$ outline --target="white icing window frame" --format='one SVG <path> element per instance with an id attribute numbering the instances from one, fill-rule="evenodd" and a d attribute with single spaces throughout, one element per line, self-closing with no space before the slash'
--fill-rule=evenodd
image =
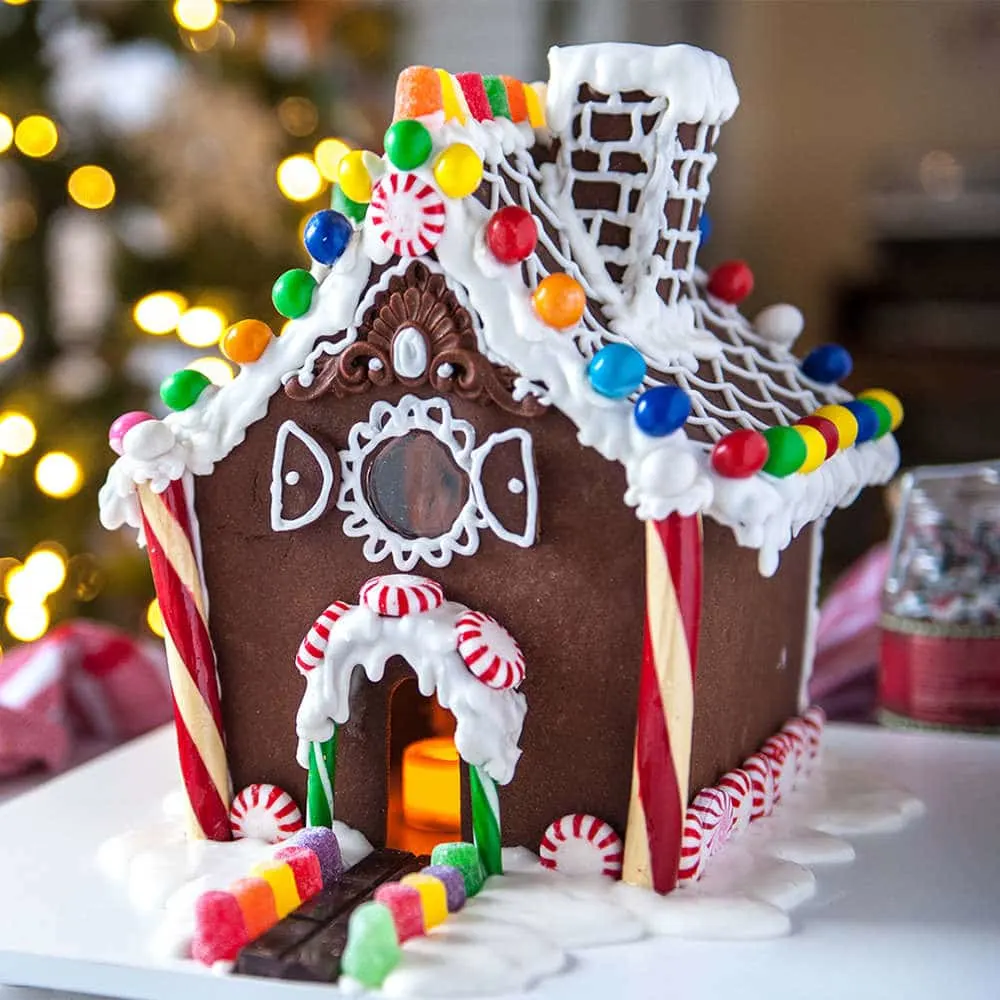
<path id="1" fill-rule="evenodd" d="M 272 530 L 276 532 L 297 530 L 313 522 L 326 511 L 335 478 L 332 463 L 326 452 L 312 436 L 301 429 L 294 420 L 288 419 L 281 424 L 276 435 L 272 461 L 270 493 L 270 518 Z M 285 518 L 283 514 L 283 497 L 285 478 L 282 473 L 287 442 L 290 436 L 294 436 L 306 447 L 317 463 L 322 473 L 323 481 L 318 497 L 307 511 L 295 518 Z"/>

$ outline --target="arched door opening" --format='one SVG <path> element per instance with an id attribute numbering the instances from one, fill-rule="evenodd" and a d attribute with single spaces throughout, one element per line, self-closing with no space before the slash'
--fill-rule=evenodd
<path id="1" fill-rule="evenodd" d="M 454 744 L 455 720 L 451 713 L 441 707 L 436 698 L 421 696 L 414 676 L 398 682 L 390 696 L 388 719 L 388 781 L 389 797 L 387 819 L 386 846 L 427 855 L 437 843 L 461 840 L 461 764 Z"/>

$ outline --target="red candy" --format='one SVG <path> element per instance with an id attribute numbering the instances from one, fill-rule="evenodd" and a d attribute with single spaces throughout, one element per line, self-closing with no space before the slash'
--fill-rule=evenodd
<path id="1" fill-rule="evenodd" d="M 197 900 L 195 906 L 195 929 L 191 949 L 192 957 L 203 964 L 211 965 L 218 961 L 233 961 L 241 949 L 251 940 L 240 905 L 231 892 L 212 890 L 203 893 Z"/>
<path id="2" fill-rule="evenodd" d="M 762 469 L 768 458 L 768 441 L 760 432 L 749 429 L 742 429 L 730 433 L 719 440 L 715 445 L 711 454 L 711 462 L 714 469 L 718 474 L 727 478 L 748 478 Z"/>
<path id="3" fill-rule="evenodd" d="M 477 121 L 492 120 L 493 116 L 492 110 L 480 75 L 473 73 L 458 73 L 455 77 L 461 88 L 471 115 Z"/>
<path id="4" fill-rule="evenodd" d="M 707 289 L 710 295 L 730 304 L 737 305 L 750 295 L 754 287 L 754 279 L 752 271 L 744 261 L 735 260 L 722 263 L 711 272 L 708 280 Z"/>
<path id="5" fill-rule="evenodd" d="M 388 908 L 392 915 L 400 944 L 411 938 L 422 936 L 426 933 L 420 892 L 410 885 L 395 882 L 382 885 L 374 892 L 374 899 Z"/>
<path id="6" fill-rule="evenodd" d="M 826 459 L 830 458 L 837 452 L 839 445 L 839 432 L 836 425 L 830 420 L 821 416 L 812 415 L 799 419 L 798 423 L 812 427 L 821 433 L 826 444 Z"/>
<path id="7" fill-rule="evenodd" d="M 498 210 L 488 221 L 485 228 L 485 238 L 487 245 L 495 258 L 503 264 L 513 264 L 524 260 L 533 252 L 537 243 L 537 226 L 533 217 L 527 210 L 519 206 L 510 205 Z"/>
<path id="8" fill-rule="evenodd" d="M 306 901 L 321 890 L 323 886 L 321 869 L 319 859 L 313 851 L 304 847 L 286 846 L 278 849 L 274 854 L 275 860 L 287 863 L 292 870 L 299 896 L 302 901 Z"/>

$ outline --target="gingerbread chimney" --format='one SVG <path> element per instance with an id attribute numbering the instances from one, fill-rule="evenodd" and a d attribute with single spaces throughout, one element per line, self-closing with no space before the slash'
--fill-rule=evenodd
<path id="1" fill-rule="evenodd" d="M 594 245 L 606 274 L 631 297 L 654 288 L 666 304 L 677 302 L 693 272 L 699 238 L 698 221 L 709 190 L 708 179 L 716 160 L 712 150 L 722 124 L 733 114 L 739 101 L 727 61 L 715 55 L 686 45 L 659 47 L 627 44 L 556 47 L 549 51 L 550 77 L 547 94 L 547 116 L 556 144 L 556 174 L 560 198 L 569 200 Z"/>

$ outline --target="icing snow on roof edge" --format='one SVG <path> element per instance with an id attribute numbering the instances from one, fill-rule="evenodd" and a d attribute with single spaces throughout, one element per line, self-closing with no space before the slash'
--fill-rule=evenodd
<path id="1" fill-rule="evenodd" d="M 739 104 L 739 96 L 728 62 L 720 56 L 690 45 L 651 46 L 626 43 L 596 43 L 584 45 L 550 48 L 548 55 L 550 74 L 547 92 L 547 119 L 549 127 L 556 131 L 565 129 L 576 105 L 579 86 L 584 83 L 605 94 L 640 90 L 652 95 L 668 97 L 671 107 L 671 118 L 678 122 L 702 122 L 719 126 L 731 118 Z"/>

